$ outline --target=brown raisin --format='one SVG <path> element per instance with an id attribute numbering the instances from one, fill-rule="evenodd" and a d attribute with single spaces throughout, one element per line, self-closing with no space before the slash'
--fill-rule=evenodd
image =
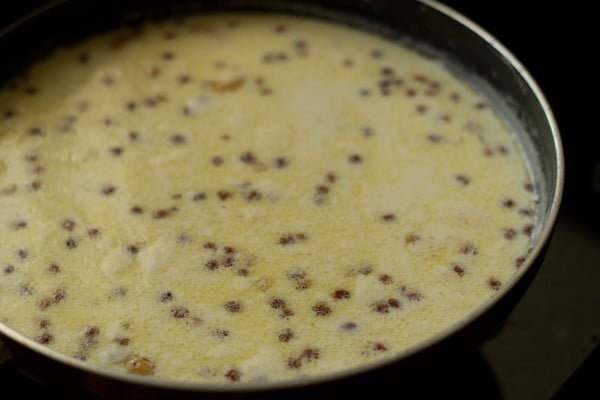
<path id="1" fill-rule="evenodd" d="M 420 240 L 421 238 L 419 235 L 415 234 L 409 234 L 405 236 L 405 242 L 408 244 L 412 244 Z"/>
<path id="2" fill-rule="evenodd" d="M 60 271 L 60 267 L 57 265 L 53 263 L 48 266 L 47 271 L 51 273 L 58 273 Z"/>
<path id="3" fill-rule="evenodd" d="M 458 276 L 463 276 L 465 274 L 465 270 L 462 266 L 458 265 L 454 265 L 452 269 Z"/>
<path id="4" fill-rule="evenodd" d="M 219 268 L 219 262 L 215 259 L 210 259 L 212 260 L 208 260 L 205 264 L 206 268 L 210 270 L 211 271 L 213 271 Z"/>
<path id="5" fill-rule="evenodd" d="M 45 345 L 52 344 L 54 340 L 53 336 L 49 333 L 48 332 L 44 332 L 35 339 L 40 343 Z"/>
<path id="6" fill-rule="evenodd" d="M 392 213 L 385 213 L 387 214 L 383 214 L 381 218 L 384 222 L 391 222 L 396 220 L 396 215 Z"/>
<path id="7" fill-rule="evenodd" d="M 251 152 L 246 152 L 240 156 L 240 160 L 245 163 L 248 164 L 253 164 L 257 162 L 257 159 L 255 155 Z"/>
<path id="8" fill-rule="evenodd" d="M 62 224 L 63 228 L 69 231 L 70 231 L 74 230 L 77 224 L 73 221 L 68 219 L 65 219 Z"/>
<path id="9" fill-rule="evenodd" d="M 335 300 L 339 300 L 346 299 L 350 298 L 350 293 L 348 290 L 342 289 L 338 289 L 333 292 L 332 296 Z"/>
<path id="10" fill-rule="evenodd" d="M 320 357 L 320 353 L 319 349 L 313 348 L 307 348 L 302 351 L 302 352 L 300 357 L 308 361 L 312 361 L 317 359 Z"/>
<path id="11" fill-rule="evenodd" d="M 108 196 L 113 194 L 115 193 L 117 189 L 116 187 L 111 185 L 107 185 L 102 188 L 102 192 L 103 194 Z"/>
<path id="12" fill-rule="evenodd" d="M 327 303 L 323 302 L 316 302 L 311 308 L 314 312 L 316 316 L 326 316 L 330 314 L 331 313 L 331 309 Z"/>
<path id="13" fill-rule="evenodd" d="M 23 249 L 21 249 L 17 251 L 17 256 L 22 260 L 23 260 L 27 259 L 29 254 L 27 250 Z"/>
<path id="14" fill-rule="evenodd" d="M 157 209 L 153 211 L 153 218 L 156 219 L 162 219 L 167 217 L 171 215 L 171 211 L 166 209 Z"/>
<path id="15" fill-rule="evenodd" d="M 507 198 L 508 199 L 504 199 L 502 203 L 503 207 L 508 208 L 512 208 L 516 205 L 515 204 L 514 200 Z"/>
<path id="16" fill-rule="evenodd" d="M 382 351 L 380 352 L 386 351 L 388 350 L 387 346 L 380 342 L 377 342 L 373 343 L 372 349 L 376 351 Z"/>
<path id="17" fill-rule="evenodd" d="M 515 230 L 511 228 L 509 228 L 504 230 L 504 235 L 503 233 L 504 238 L 509 240 L 514 238 L 516 235 L 517 234 Z"/>
<path id="18" fill-rule="evenodd" d="M 284 342 L 289 342 L 295 335 L 293 331 L 290 329 L 288 328 L 286 329 L 280 333 L 278 337 L 279 341 Z"/>
<path id="19" fill-rule="evenodd" d="M 415 290 L 409 288 L 403 285 L 400 289 L 401 294 L 406 298 L 411 301 L 419 301 L 423 299 L 423 295 L 419 292 Z"/>
<path id="20" fill-rule="evenodd" d="M 302 360 L 299 358 L 288 358 L 287 365 L 289 369 L 298 369 L 300 368 L 302 364 Z"/>
<path id="21" fill-rule="evenodd" d="M 196 202 L 202 201 L 206 199 L 206 194 L 203 192 L 199 192 L 195 193 L 192 199 Z"/>
<path id="22" fill-rule="evenodd" d="M 280 309 L 285 308 L 286 304 L 286 303 L 283 299 L 279 298 L 273 298 L 269 301 L 269 305 L 273 308 L 276 309 Z"/>
<path id="23" fill-rule="evenodd" d="M 474 255 L 478 254 L 478 249 L 474 245 L 469 243 L 470 244 L 466 244 L 461 248 L 461 252 L 464 254 L 469 255 Z"/>
<path id="24" fill-rule="evenodd" d="M 13 229 L 18 230 L 24 229 L 27 228 L 27 222 L 23 220 L 16 220 L 18 221 L 14 221 L 12 224 Z"/>
<path id="25" fill-rule="evenodd" d="M 357 324 L 351 321 L 349 322 L 344 323 L 341 325 L 341 329 L 345 331 L 352 331 L 356 329 L 357 328 Z"/>
<path id="26" fill-rule="evenodd" d="M 234 369 L 230 369 L 224 376 L 230 381 L 235 382 L 239 381 L 241 378 L 241 373 L 238 371 Z"/>
<path id="27" fill-rule="evenodd" d="M 464 186 L 468 185 L 471 182 L 471 178 L 467 176 L 462 174 L 459 174 L 455 176 L 456 181 Z"/>
<path id="28" fill-rule="evenodd" d="M 38 321 L 37 324 L 40 329 L 46 329 L 50 327 L 50 321 L 46 319 L 42 319 Z"/>
<path id="29" fill-rule="evenodd" d="M 181 134 L 174 134 L 170 136 L 170 142 L 176 145 L 181 145 L 185 144 L 186 140 L 185 136 Z"/>
<path id="30" fill-rule="evenodd" d="M 275 161 L 275 166 L 280 169 L 286 168 L 287 167 L 289 163 L 287 159 L 283 157 L 277 157 Z"/>
<path id="31" fill-rule="evenodd" d="M 394 298 L 389 298 L 387 302 L 390 307 L 395 308 L 401 308 L 401 304 L 399 300 Z"/>
<path id="32" fill-rule="evenodd" d="M 243 305 L 238 301 L 229 301 L 224 304 L 225 309 L 228 311 L 232 313 L 239 313 L 243 311 Z"/>
<path id="33" fill-rule="evenodd" d="M 210 250 L 216 251 L 217 247 L 217 245 L 215 243 L 211 242 L 205 242 L 203 246 L 205 249 Z"/>
<path id="34" fill-rule="evenodd" d="M 100 331 L 99 332 L 99 328 L 95 326 L 87 326 L 84 330 L 84 336 L 87 338 L 94 338 L 98 336 Z"/>
<path id="35" fill-rule="evenodd" d="M 178 307 L 171 309 L 171 315 L 176 318 L 179 319 L 187 317 L 189 315 L 189 311 L 187 308 L 183 307 Z"/>
<path id="36" fill-rule="evenodd" d="M 357 154 L 352 154 L 348 156 L 348 161 L 353 164 L 358 164 L 362 162 L 363 160 L 361 155 Z"/>
<path id="37" fill-rule="evenodd" d="M 381 300 L 372 304 L 372 310 L 376 312 L 381 314 L 385 314 L 389 313 L 389 310 L 390 306 L 387 301 Z"/>
<path id="38" fill-rule="evenodd" d="M 160 297 L 160 301 L 164 303 L 171 302 L 174 298 L 174 294 L 173 296 L 172 292 L 168 291 L 169 292 L 165 292 L 161 293 Z"/>
<path id="39" fill-rule="evenodd" d="M 219 190 L 217 193 L 218 196 L 220 200 L 224 201 L 232 197 L 233 195 L 234 194 L 229 191 L 225 190 Z"/>
<path id="40" fill-rule="evenodd" d="M 496 278 L 493 277 L 488 280 L 488 284 L 491 289 L 495 290 L 499 290 L 501 283 L 497 278 Z"/>

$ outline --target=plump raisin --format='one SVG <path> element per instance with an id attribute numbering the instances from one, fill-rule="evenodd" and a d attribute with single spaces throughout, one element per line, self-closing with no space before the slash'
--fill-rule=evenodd
<path id="1" fill-rule="evenodd" d="M 27 228 L 27 222 L 23 220 L 16 220 L 18 221 L 14 221 L 12 224 L 13 229 L 17 230 L 21 230 Z"/>
<path id="2" fill-rule="evenodd" d="M 383 352 L 388 350 L 387 346 L 384 344 L 380 342 L 375 342 L 374 344 L 373 342 L 372 348 L 373 350 Z"/>
<path id="3" fill-rule="evenodd" d="M 288 368 L 291 369 L 298 369 L 300 368 L 302 364 L 302 360 L 299 358 L 288 358 L 287 363 Z"/>
<path id="4" fill-rule="evenodd" d="M 65 219 L 62 224 L 63 228 L 69 231 L 70 231 L 74 230 L 77 224 L 73 221 L 68 219 Z"/>
<path id="5" fill-rule="evenodd" d="M 94 228 L 90 228 L 87 233 L 90 238 L 96 238 L 100 236 L 100 231 L 98 229 Z"/>
<path id="6" fill-rule="evenodd" d="M 17 256 L 22 260 L 28 259 L 29 253 L 27 250 L 23 249 L 19 249 L 17 252 Z"/>
<path id="7" fill-rule="evenodd" d="M 313 348 L 307 348 L 303 350 L 301 354 L 301 358 L 306 360 L 308 361 L 312 361 L 320 358 L 320 353 L 319 349 Z"/>
<path id="8" fill-rule="evenodd" d="M 60 267 L 57 265 L 53 263 L 47 267 L 48 272 L 52 273 L 56 273 L 60 272 Z"/>
<path id="9" fill-rule="evenodd" d="M 168 291 L 161 293 L 161 294 L 159 298 L 162 303 L 166 303 L 171 302 L 174 298 L 174 296 L 172 292 Z"/>
<path id="10" fill-rule="evenodd" d="M 384 222 L 391 222 L 396 220 L 396 215 L 392 213 L 385 213 L 387 214 L 383 214 L 381 218 Z"/>
<path id="11" fill-rule="evenodd" d="M 100 332 L 99 328 L 95 326 L 87 326 L 84 330 L 84 336 L 87 338 L 94 338 L 98 336 Z"/>
<path id="12" fill-rule="evenodd" d="M 344 323 L 341 325 L 341 329 L 345 331 L 352 331 L 356 329 L 357 328 L 357 324 L 354 322 L 351 321 Z"/>
<path id="13" fill-rule="evenodd" d="M 405 243 L 410 244 L 412 244 L 420 240 L 422 238 L 417 234 L 412 233 L 405 236 Z"/>
<path id="14" fill-rule="evenodd" d="M 233 301 L 230 301 L 226 302 L 224 306 L 226 310 L 232 313 L 239 313 L 243 311 L 243 307 L 240 301 Z"/>
<path id="15" fill-rule="evenodd" d="M 400 289 L 401 294 L 406 298 L 411 301 L 420 301 L 424 298 L 423 294 L 413 289 L 411 289 L 403 285 Z"/>
<path id="16" fill-rule="evenodd" d="M 107 185 L 102 188 L 102 193 L 107 196 L 113 195 L 115 193 L 117 189 L 115 186 L 111 185 Z"/>
<path id="17" fill-rule="evenodd" d="M 379 300 L 372 304 L 372 310 L 376 312 L 381 314 L 385 314 L 389 313 L 390 306 L 387 301 L 383 300 Z"/>
<path id="18" fill-rule="evenodd" d="M 142 214 L 144 210 L 143 209 L 142 207 L 138 205 L 135 205 L 130 208 L 130 212 L 133 214 Z"/>
<path id="19" fill-rule="evenodd" d="M 37 324 L 40 329 L 46 329 L 50 327 L 50 321 L 46 319 L 42 319 L 38 321 Z"/>
<path id="20" fill-rule="evenodd" d="M 491 289 L 495 290 L 499 290 L 499 289 L 501 286 L 501 282 L 496 278 L 493 277 L 488 280 L 488 285 Z"/>
<path id="21" fill-rule="evenodd" d="M 346 299 L 350 298 L 350 293 L 348 290 L 342 289 L 338 289 L 333 292 L 332 296 L 335 300 L 339 300 Z"/>
<path id="22" fill-rule="evenodd" d="M 459 265 L 454 265 L 452 268 L 454 272 L 455 273 L 459 276 L 463 276 L 465 273 L 465 268 Z"/>
<path id="23" fill-rule="evenodd" d="M 389 298 L 387 302 L 390 307 L 395 308 L 401 308 L 401 304 L 399 300 L 394 298 Z"/>
<path id="24" fill-rule="evenodd" d="M 467 176 L 462 174 L 459 174 L 455 176 L 456 181 L 462 185 L 465 186 L 469 185 L 470 181 L 471 183 L 471 178 Z"/>
<path id="25" fill-rule="evenodd" d="M 44 332 L 36 338 L 37 341 L 42 344 L 47 345 L 52 344 L 54 340 L 54 338 L 51 334 L 47 332 Z"/>
<path id="26" fill-rule="evenodd" d="M 230 331 L 226 329 L 221 328 L 217 328 L 214 333 L 216 337 L 220 338 L 222 339 L 227 337 L 230 335 Z"/>
<path id="27" fill-rule="evenodd" d="M 218 260 L 214 259 L 209 259 L 205 264 L 205 266 L 208 270 L 213 271 L 219 268 L 219 264 Z"/>
<path id="28" fill-rule="evenodd" d="M 282 169 L 287 167 L 289 163 L 287 159 L 283 157 L 279 157 L 275 159 L 275 165 L 278 169 Z"/>
<path id="29" fill-rule="evenodd" d="M 227 372 L 226 372 L 224 376 L 230 381 L 235 382 L 240 381 L 241 377 L 241 373 L 238 371 L 234 369 L 231 369 Z"/>
<path id="30" fill-rule="evenodd" d="M 311 308 L 314 312 L 316 316 L 326 316 L 330 314 L 331 313 L 331 309 L 327 303 L 323 302 L 316 302 Z"/>
<path id="31" fill-rule="evenodd" d="M 510 228 L 508 228 L 504 230 L 504 235 L 503 233 L 504 238 L 509 240 L 514 238 L 515 237 L 517 233 L 514 229 Z"/>
<path id="32" fill-rule="evenodd" d="M 295 335 L 293 331 L 290 329 L 288 328 L 286 329 L 280 333 L 278 337 L 279 341 L 284 342 L 289 342 Z"/>
<path id="33" fill-rule="evenodd" d="M 172 309 L 171 310 L 171 315 L 176 318 L 179 319 L 189 316 L 189 311 L 187 308 L 183 307 L 177 307 Z"/>
<path id="34" fill-rule="evenodd" d="M 272 298 L 269 302 L 269 304 L 272 308 L 277 309 L 281 309 L 285 307 L 286 306 L 286 302 L 283 299 L 279 298 Z"/>

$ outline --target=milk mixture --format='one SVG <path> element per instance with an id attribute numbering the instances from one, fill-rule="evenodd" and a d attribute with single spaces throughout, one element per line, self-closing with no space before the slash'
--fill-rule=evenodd
<path id="1" fill-rule="evenodd" d="M 454 324 L 496 294 L 526 259 L 533 229 L 536 198 L 522 150 L 489 102 L 439 64 L 391 41 L 341 25 L 283 15 L 218 14 L 192 17 L 113 32 L 58 51 L 5 85 L 0 92 L 0 322 L 57 351 L 94 364 L 160 379 L 218 383 L 286 380 L 345 369 L 397 354 Z"/>

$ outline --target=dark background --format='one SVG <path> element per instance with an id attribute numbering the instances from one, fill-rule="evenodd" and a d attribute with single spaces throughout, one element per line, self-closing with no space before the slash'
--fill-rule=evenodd
<path id="1" fill-rule="evenodd" d="M 571 308 L 562 307 L 565 314 L 547 314 L 552 318 L 576 325 L 577 310 L 584 310 L 579 318 L 595 319 L 592 324 L 585 325 L 585 330 L 600 324 L 598 296 L 579 296 L 578 291 L 583 287 L 600 292 L 599 284 L 588 283 L 590 279 L 599 277 L 600 261 L 600 192 L 600 148 L 598 144 L 600 111 L 599 106 L 598 64 L 594 59 L 598 50 L 598 28 L 599 2 L 549 2 L 505 0 L 445 0 L 441 1 L 473 20 L 502 42 L 526 67 L 544 92 L 554 112 L 562 135 L 566 164 L 565 189 L 557 231 L 545 263 L 529 295 L 516 311 L 517 318 L 526 319 L 545 303 L 556 295 L 556 288 L 572 293 Z M 559 389 L 553 391 L 552 400 L 564 400 L 600 398 L 600 390 L 593 380 L 600 376 L 598 337 L 600 331 L 585 332 L 592 342 L 577 348 L 584 355 L 568 357 L 569 347 L 543 350 L 550 352 L 565 352 L 560 359 L 571 360 L 568 375 L 548 384 Z M 499 393 L 512 393 L 514 398 L 540 398 L 525 396 L 525 391 L 501 386 L 520 383 L 516 378 L 504 380 L 483 374 L 476 371 L 481 365 L 480 354 L 466 355 L 466 360 L 474 357 L 473 378 L 482 380 L 481 386 L 498 386 L 488 398 L 505 398 Z M 3 387 L 10 380 L 15 389 L 35 397 L 48 396 L 46 392 L 34 388 L 30 382 L 13 371 L 10 364 L 0 367 L 0 383 Z M 16 2 L 3 2 L 0 6 L 0 30 L 12 20 L 34 8 L 43 1 L 27 0 Z M 576 270 L 571 279 L 559 284 L 561 279 L 566 279 L 565 269 Z M 521 379 L 534 383 L 537 371 L 530 371 L 531 375 Z M 507 342 L 526 343 L 526 339 L 516 337 L 511 340 L 509 332 Z M 456 376 L 449 372 L 450 376 L 445 383 L 456 386 L 452 381 Z M 574 242 L 580 239 L 589 244 L 584 246 Z"/>

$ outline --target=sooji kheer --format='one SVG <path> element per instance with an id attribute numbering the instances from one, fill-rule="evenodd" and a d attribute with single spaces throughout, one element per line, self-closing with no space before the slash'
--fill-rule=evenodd
<path id="1" fill-rule="evenodd" d="M 221 14 L 148 24 L 138 29 L 115 32 L 60 50 L 4 86 L 0 96 L 0 321 L 58 352 L 123 371 L 165 379 L 214 382 L 282 380 L 334 371 L 390 357 L 448 327 L 492 297 L 523 263 L 530 247 L 536 200 L 529 172 L 518 142 L 487 101 L 441 65 L 391 41 L 344 26 L 280 15 Z"/>

